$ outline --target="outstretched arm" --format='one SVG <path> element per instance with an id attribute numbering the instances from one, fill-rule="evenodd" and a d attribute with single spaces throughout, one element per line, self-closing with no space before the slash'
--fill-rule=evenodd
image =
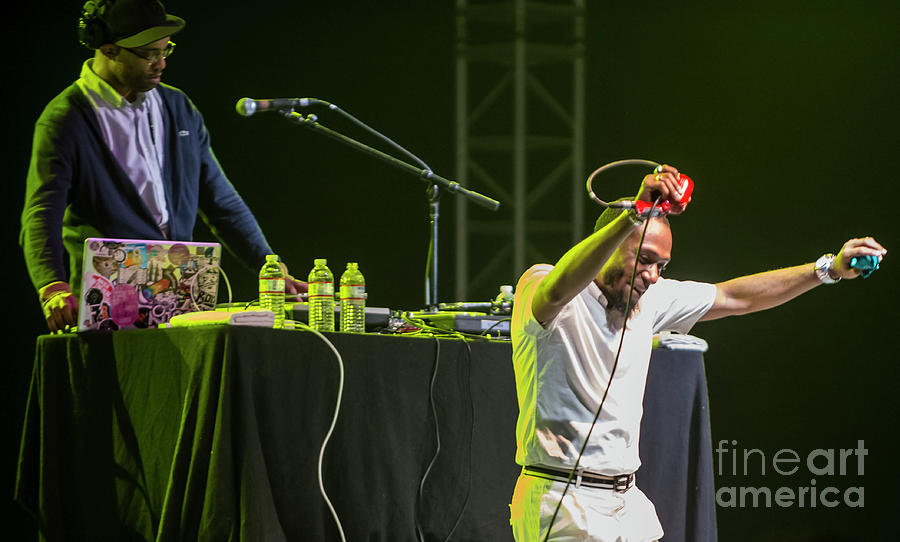
<path id="1" fill-rule="evenodd" d="M 816 275 L 813 262 L 802 265 L 741 277 L 717 284 L 717 294 L 712 308 L 702 317 L 700 321 L 717 319 L 728 316 L 746 314 L 778 306 L 823 283 Z M 853 258 L 868 255 L 874 256 L 881 260 L 886 251 L 877 241 L 870 237 L 858 239 L 852 239 L 847 242 L 835 258 L 829 273 L 832 279 L 853 279 L 860 275 L 860 271 L 851 267 L 850 263 Z"/>

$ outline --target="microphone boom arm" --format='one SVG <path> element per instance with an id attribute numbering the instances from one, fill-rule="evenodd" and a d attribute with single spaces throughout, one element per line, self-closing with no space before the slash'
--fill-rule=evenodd
<path id="1" fill-rule="evenodd" d="M 283 115 L 298 124 L 336 140 L 410 173 L 422 178 L 423 182 L 438 185 L 449 192 L 462 195 L 474 203 L 490 210 L 495 211 L 500 207 L 500 202 L 489 197 L 468 189 L 456 182 L 439 175 L 428 169 L 422 169 L 365 144 L 329 128 L 319 123 L 316 115 L 303 115 L 293 111 Z"/>

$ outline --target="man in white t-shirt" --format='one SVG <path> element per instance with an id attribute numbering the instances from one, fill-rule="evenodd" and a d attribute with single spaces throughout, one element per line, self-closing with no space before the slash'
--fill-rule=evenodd
<path id="1" fill-rule="evenodd" d="M 887 251 L 872 238 L 852 239 L 835 255 L 827 254 L 813 263 L 751 275 L 716 284 L 661 279 L 660 273 L 671 258 L 672 238 L 667 218 L 649 218 L 640 254 L 636 256 L 645 220 L 635 212 L 609 209 L 600 218 L 593 234 L 568 251 L 555 265 L 534 265 L 519 279 L 512 323 L 513 355 L 519 405 L 517 463 L 524 466 L 511 503 L 511 521 L 517 542 L 543 540 L 561 498 L 549 539 L 556 541 L 630 542 L 656 540 L 664 536 L 653 505 L 635 485 L 633 473 L 639 468 L 639 435 L 644 390 L 654 333 L 668 330 L 687 333 L 697 321 L 753 312 L 777 306 L 819 285 L 857 277 L 860 272 L 850 266 L 851 258 L 870 255 L 880 260 Z M 636 199 L 648 202 L 680 199 L 677 169 L 663 165 L 644 179 Z M 577 461 L 578 469 L 567 491 L 565 483 Z M 685 207 L 674 205 L 671 214 L 681 213 Z M 592 424 L 601 402 L 600 417 Z"/>

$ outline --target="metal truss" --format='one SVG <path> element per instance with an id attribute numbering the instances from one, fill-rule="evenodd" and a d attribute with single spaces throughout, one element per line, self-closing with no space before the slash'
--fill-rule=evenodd
<path id="1" fill-rule="evenodd" d="M 456 176 L 463 185 L 501 200 L 501 211 L 493 213 L 469 206 L 462 198 L 456 198 L 455 291 L 457 301 L 494 295 L 501 284 L 514 284 L 520 274 L 532 263 L 556 260 L 563 250 L 582 238 L 584 213 L 585 25 L 585 0 L 535 1 L 456 0 Z"/>

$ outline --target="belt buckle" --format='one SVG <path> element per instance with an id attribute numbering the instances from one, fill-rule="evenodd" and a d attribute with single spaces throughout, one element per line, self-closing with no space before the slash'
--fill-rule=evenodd
<path id="1" fill-rule="evenodd" d="M 613 493 L 624 493 L 628 490 L 632 475 L 631 474 L 627 475 L 618 475 L 613 477 Z"/>

